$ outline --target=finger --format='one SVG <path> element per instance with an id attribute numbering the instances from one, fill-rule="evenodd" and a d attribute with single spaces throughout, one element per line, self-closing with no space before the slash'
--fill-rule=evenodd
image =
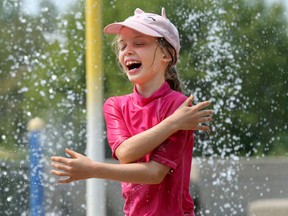
<path id="1" fill-rule="evenodd" d="M 59 178 L 58 183 L 63 184 L 72 183 L 70 182 L 75 181 L 71 178 L 73 177 L 69 177 L 69 178 L 64 179 L 60 179 Z"/>
<path id="2" fill-rule="evenodd" d="M 69 173 L 60 171 L 58 170 L 51 170 L 50 173 L 57 176 L 64 177 L 68 177 L 69 175 Z"/>
<path id="3" fill-rule="evenodd" d="M 57 170 L 51 170 L 50 173 L 57 176 L 61 177 L 65 177 L 60 179 L 59 178 L 58 183 L 64 184 L 62 183 L 69 183 L 73 181 L 74 181 L 70 175 L 69 174 L 69 173 L 62 172 Z"/>
<path id="4" fill-rule="evenodd" d="M 65 152 L 73 158 L 77 158 L 80 154 L 70 149 L 66 148 L 65 151 Z"/>
<path id="5" fill-rule="evenodd" d="M 195 116 L 200 117 L 205 117 L 205 116 L 209 117 L 209 116 L 213 115 L 214 111 L 212 110 L 201 110 L 203 111 L 198 111 L 195 115 Z"/>
<path id="6" fill-rule="evenodd" d="M 178 109 L 183 107 L 192 105 L 193 99 L 194 101 L 194 97 L 195 96 L 191 95 L 181 104 L 183 105 L 180 105 L 180 107 Z"/>
<path id="7" fill-rule="evenodd" d="M 186 106 L 191 106 L 193 101 L 194 101 L 194 97 L 195 96 L 191 95 L 186 99 L 185 103 L 186 101 Z"/>
<path id="8" fill-rule="evenodd" d="M 59 170 L 65 171 L 68 172 L 72 169 L 70 167 L 66 166 L 56 163 L 52 163 L 51 166 Z"/>
<path id="9" fill-rule="evenodd" d="M 202 117 L 204 118 L 200 118 L 197 120 L 197 124 L 203 123 L 207 123 L 212 121 L 212 118 L 210 117 Z"/>
<path id="10" fill-rule="evenodd" d="M 56 162 L 64 164 L 68 164 L 71 159 L 66 158 L 64 157 L 56 156 L 52 156 L 51 159 L 53 162 Z"/>
<path id="11" fill-rule="evenodd" d="M 212 103 L 209 101 L 203 101 L 205 102 L 201 102 L 193 106 L 193 109 L 200 110 L 201 110 L 210 105 Z"/>
<path id="12" fill-rule="evenodd" d="M 197 131 L 195 130 L 200 131 L 204 131 L 209 132 L 210 130 L 209 126 L 205 126 L 199 125 L 194 127 L 194 131 Z"/>

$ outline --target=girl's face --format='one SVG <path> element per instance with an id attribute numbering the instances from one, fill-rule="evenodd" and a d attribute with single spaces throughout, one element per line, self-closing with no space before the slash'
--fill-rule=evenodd
<path id="1" fill-rule="evenodd" d="M 123 27 L 120 33 L 118 41 L 118 50 L 119 48 L 118 57 L 119 61 L 124 71 L 127 75 L 130 81 L 139 86 L 152 85 L 154 86 L 157 85 L 161 86 L 165 80 L 164 76 L 165 70 L 169 61 L 165 57 L 164 53 L 157 42 L 157 38 L 145 35 L 126 27 Z"/>

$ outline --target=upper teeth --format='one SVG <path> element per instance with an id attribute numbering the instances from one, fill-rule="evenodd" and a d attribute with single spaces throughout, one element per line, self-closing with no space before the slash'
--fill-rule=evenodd
<path id="1" fill-rule="evenodd" d="M 134 64 L 141 63 L 137 61 L 127 61 L 126 63 L 126 67 L 127 66 Z"/>

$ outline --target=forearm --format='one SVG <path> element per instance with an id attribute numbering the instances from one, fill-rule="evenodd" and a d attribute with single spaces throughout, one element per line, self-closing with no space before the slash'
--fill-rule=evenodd
<path id="1" fill-rule="evenodd" d="M 166 175 L 170 169 L 169 167 L 156 162 L 152 161 L 145 163 L 118 164 L 111 164 L 94 161 L 87 157 L 74 151 L 69 149 L 65 149 L 65 151 L 71 158 L 67 158 L 59 156 L 55 156 L 51 157 L 53 170 L 52 168 L 51 173 L 57 176 L 66 178 L 57 180 L 60 183 L 69 183 L 75 181 L 88 179 L 95 178 L 108 179 L 123 182 L 135 183 L 144 184 L 157 184 L 161 182 Z"/>
<path id="2" fill-rule="evenodd" d="M 91 171 L 93 174 L 93 178 L 109 179 L 122 182 L 142 184 L 157 184 L 161 183 L 161 182 L 168 172 L 170 168 L 166 166 L 157 163 L 153 161 L 147 163 L 142 163 L 120 164 L 112 164 L 95 162 Z"/>
<path id="3" fill-rule="evenodd" d="M 129 163 L 137 161 L 139 159 L 155 149 L 162 143 L 170 136 L 177 131 L 177 126 L 169 117 L 164 120 L 155 126 L 149 129 L 131 137 L 123 142 L 116 150 L 116 155 L 121 163 Z"/>
<path id="4" fill-rule="evenodd" d="M 209 131 L 209 126 L 200 124 L 207 123 L 212 121 L 211 115 L 213 114 L 213 110 L 202 110 L 206 107 L 211 103 L 209 101 L 201 102 L 194 106 L 190 106 L 191 102 L 192 104 L 193 97 L 189 97 L 174 113 L 155 126 L 143 132 L 133 136 L 121 143 L 116 150 L 115 153 L 121 163 L 129 163 L 134 162 L 138 160 L 156 148 L 175 132 L 179 130 L 198 130 Z"/>

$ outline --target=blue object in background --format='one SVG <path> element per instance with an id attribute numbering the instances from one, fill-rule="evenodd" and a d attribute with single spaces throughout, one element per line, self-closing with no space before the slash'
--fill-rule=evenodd
<path id="1" fill-rule="evenodd" d="M 29 151 L 30 173 L 30 216 L 44 216 L 45 214 L 44 198 L 43 175 L 43 164 L 41 161 L 43 158 L 43 148 L 41 144 L 41 129 L 43 128 L 30 128 L 29 137 Z M 35 120 L 39 121 L 39 118 Z"/>

